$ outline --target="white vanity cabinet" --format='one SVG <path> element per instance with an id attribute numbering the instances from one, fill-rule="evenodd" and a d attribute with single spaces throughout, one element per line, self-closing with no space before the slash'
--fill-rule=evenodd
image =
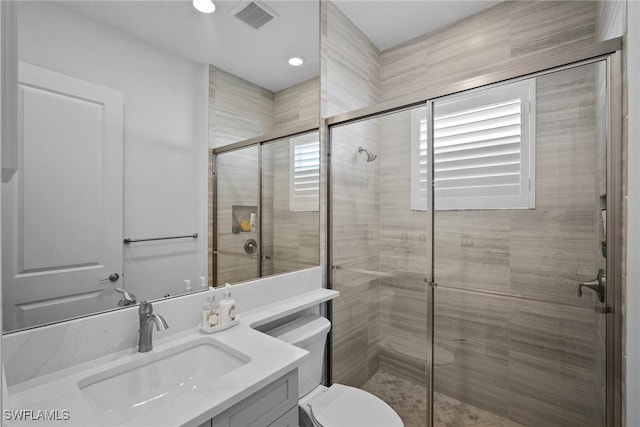
<path id="1" fill-rule="evenodd" d="M 296 368 L 258 391 L 252 395 L 223 412 L 212 419 L 198 426 L 200 427 L 298 427 L 298 376 Z"/>

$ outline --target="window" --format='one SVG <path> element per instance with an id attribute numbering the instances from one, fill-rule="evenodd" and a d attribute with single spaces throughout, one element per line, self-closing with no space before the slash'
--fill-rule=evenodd
<path id="1" fill-rule="evenodd" d="M 319 192 L 320 150 L 318 137 L 317 133 L 290 138 L 290 211 L 319 211 Z"/>
<path id="2" fill-rule="evenodd" d="M 459 96 L 443 101 L 434 102 L 434 203 L 436 210 L 505 209 L 531 208 L 535 207 L 535 80 L 531 79 Z M 412 183 L 411 208 L 415 210 L 427 210 L 428 157 L 426 108 L 412 110 Z"/>

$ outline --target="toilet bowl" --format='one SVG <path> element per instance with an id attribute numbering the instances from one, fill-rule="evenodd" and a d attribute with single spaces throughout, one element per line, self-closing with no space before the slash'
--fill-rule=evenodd
<path id="1" fill-rule="evenodd" d="M 320 384 L 321 380 L 326 338 L 331 326 L 330 322 L 325 318 L 316 314 L 307 314 L 288 323 L 266 332 L 274 337 L 307 350 L 310 354 L 306 361 L 302 363 L 298 370 L 299 380 L 299 389 L 300 427 L 403 427 L 403 423 L 397 414 L 389 405 L 379 398 L 363 390 L 340 384 L 336 384 L 326 387 Z"/>
<path id="2" fill-rule="evenodd" d="M 334 384 L 328 388 L 321 385 L 317 387 L 299 401 L 300 415 L 300 427 L 402 427 L 403 423 L 395 411 L 381 399 L 363 390 L 340 384 Z"/>

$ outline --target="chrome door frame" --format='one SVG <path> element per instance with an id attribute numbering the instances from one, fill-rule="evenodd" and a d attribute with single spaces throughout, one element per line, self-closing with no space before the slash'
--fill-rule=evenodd
<path id="1" fill-rule="evenodd" d="M 622 265 L 623 261 L 622 254 L 623 231 L 622 226 L 622 173 L 623 144 L 622 89 L 622 52 L 619 50 L 606 57 L 607 75 L 608 114 L 607 121 L 607 196 L 606 233 L 607 254 L 606 265 L 607 271 L 606 304 L 609 309 L 607 314 L 606 329 L 606 340 L 607 344 L 606 355 L 606 415 L 607 427 L 612 426 L 617 427 L 623 425 L 622 412 L 622 327 Z"/>

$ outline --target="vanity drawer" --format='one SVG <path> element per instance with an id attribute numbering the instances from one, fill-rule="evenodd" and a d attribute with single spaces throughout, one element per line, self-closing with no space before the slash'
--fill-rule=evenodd
<path id="1" fill-rule="evenodd" d="M 268 426 L 270 427 L 299 427 L 299 409 L 297 405 L 291 409 L 285 414 L 279 418 L 273 423 Z"/>
<path id="2" fill-rule="evenodd" d="M 212 427 L 266 427 L 277 421 L 286 414 L 293 408 L 297 410 L 298 396 L 298 387 L 297 368 L 252 395 L 243 401 L 237 404 L 221 414 L 212 419 Z M 288 424 L 281 424 L 275 423 L 276 426 Z"/>

